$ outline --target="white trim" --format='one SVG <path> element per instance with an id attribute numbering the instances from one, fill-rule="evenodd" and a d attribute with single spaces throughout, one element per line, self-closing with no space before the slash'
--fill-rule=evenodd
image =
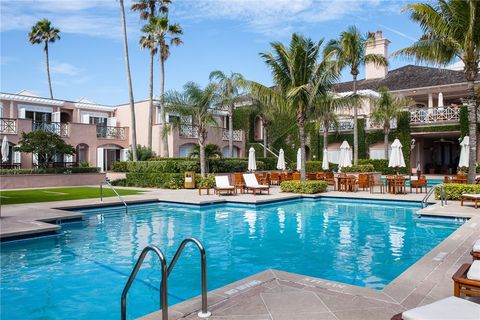
<path id="1" fill-rule="evenodd" d="M 83 119 L 84 116 L 88 115 L 90 117 L 106 118 L 108 119 L 109 117 L 108 113 L 95 112 L 89 111 L 81 111 L 81 118 Z"/>
<path id="2" fill-rule="evenodd" d="M 56 106 L 63 106 L 65 102 L 63 101 L 37 97 L 23 95 L 0 93 L 0 99 L 13 101 L 22 102 L 37 103 Z"/>
<path id="3" fill-rule="evenodd" d="M 104 160 L 104 148 L 97 148 L 97 167 L 99 167 L 101 172 L 103 172 L 105 171 Z"/>
<path id="4" fill-rule="evenodd" d="M 113 112 L 117 109 L 114 107 L 109 107 L 111 106 L 93 104 L 83 103 L 77 102 L 73 104 L 75 105 L 75 107 L 79 109 L 89 109 L 101 111 Z"/>
<path id="5" fill-rule="evenodd" d="M 28 105 L 17 105 L 18 110 L 23 109 L 26 111 L 40 112 L 49 113 L 53 113 L 53 108 L 51 107 L 38 106 Z"/>

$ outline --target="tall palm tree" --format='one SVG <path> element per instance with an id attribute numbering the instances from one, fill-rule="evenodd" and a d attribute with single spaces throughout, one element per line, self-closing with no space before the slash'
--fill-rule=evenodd
<path id="1" fill-rule="evenodd" d="M 371 62 L 377 65 L 387 65 L 388 63 L 386 57 L 376 54 L 366 54 L 366 45 L 371 41 L 373 41 L 373 34 L 362 35 L 356 26 L 349 26 L 347 30 L 341 33 L 339 39 L 330 40 L 327 45 L 324 51 L 327 57 L 333 57 L 336 61 L 341 69 L 348 67 L 353 78 L 353 95 L 357 95 L 357 78 L 359 74 L 359 67 Z M 354 164 L 358 165 L 358 105 L 353 105 L 354 115 Z"/>
<path id="2" fill-rule="evenodd" d="M 146 24 L 142 29 L 142 32 L 145 34 L 141 36 L 140 41 L 139 41 L 141 48 L 149 50 L 150 56 L 150 60 L 149 69 L 150 73 L 149 82 L 149 100 L 148 121 L 147 146 L 152 150 L 152 133 L 154 121 L 153 113 L 154 115 L 153 94 L 154 58 L 158 50 L 157 47 L 157 43 L 152 33 L 150 24 Z"/>
<path id="3" fill-rule="evenodd" d="M 384 147 L 385 157 L 388 161 L 389 157 L 388 152 L 389 146 L 389 142 L 388 138 L 391 130 L 391 121 L 395 120 L 402 110 L 408 107 L 412 102 L 410 99 L 396 97 L 391 93 L 390 93 L 386 87 L 381 87 L 379 90 L 380 97 L 373 98 L 373 103 L 372 120 L 376 123 L 382 124 L 384 133 Z"/>
<path id="4" fill-rule="evenodd" d="M 32 28 L 28 35 L 29 41 L 32 45 L 37 44 L 44 43 L 44 47 L 46 68 L 49 88 L 50 98 L 53 99 L 53 94 L 50 74 L 49 63 L 49 50 L 48 43 L 54 43 L 55 41 L 61 39 L 59 35 L 60 31 L 59 29 L 51 26 L 51 22 L 46 19 L 40 19 Z"/>
<path id="5" fill-rule="evenodd" d="M 154 17 L 150 18 L 151 32 L 158 44 L 159 49 L 160 71 L 160 112 L 161 124 L 163 132 L 161 137 L 162 143 L 162 157 L 169 157 L 168 148 L 168 138 L 166 134 L 166 118 L 164 102 L 165 78 L 165 62 L 170 55 L 170 45 L 178 46 L 183 43 L 179 36 L 183 33 L 181 26 L 176 23 L 171 25 L 169 22 L 168 16 L 164 16 Z"/>
<path id="6" fill-rule="evenodd" d="M 476 174 L 477 126 L 476 111 L 478 103 L 475 93 L 474 82 L 479 73 L 480 53 L 480 1 L 474 0 L 438 0 L 434 3 L 423 3 L 411 4 L 406 7 L 412 20 L 420 24 L 424 34 L 409 47 L 398 51 L 394 54 L 412 57 L 421 62 L 427 62 L 439 65 L 445 65 L 459 58 L 464 64 L 464 70 L 465 78 L 468 84 L 468 103 L 469 134 L 470 140 L 468 181 L 473 184 Z"/>
<path id="7" fill-rule="evenodd" d="M 169 12 L 169 5 L 171 4 L 171 0 L 135 0 L 130 9 L 133 11 L 137 11 L 140 15 L 140 19 L 144 20 L 148 20 L 152 17 L 157 16 L 157 6 L 158 8 L 158 12 L 165 14 Z"/>
<path id="8" fill-rule="evenodd" d="M 218 84 L 219 92 L 222 97 L 221 103 L 223 107 L 227 107 L 229 116 L 229 157 L 233 157 L 233 123 L 234 105 L 236 101 L 240 95 L 240 89 L 244 80 L 243 76 L 239 73 L 230 72 L 230 75 L 227 75 L 223 72 L 219 70 L 215 70 L 210 73 L 209 77 L 210 81 L 216 80 Z"/>
<path id="9" fill-rule="evenodd" d="M 132 140 L 131 149 L 133 161 L 137 161 L 137 152 L 136 123 L 133 92 L 132 83 L 129 60 L 128 45 L 126 27 L 125 13 L 124 6 L 124 0 L 119 0 L 122 24 L 124 45 L 124 55 L 126 72 L 127 78 L 128 88 L 129 100 L 131 115 L 131 120 Z"/>
<path id="10" fill-rule="evenodd" d="M 296 120 L 299 132 L 301 155 L 301 179 L 305 181 L 305 148 L 306 142 L 305 125 L 308 117 L 312 113 L 315 97 L 326 92 L 336 78 L 338 74 L 328 61 L 324 61 L 320 59 L 320 51 L 323 40 L 316 43 L 310 39 L 295 33 L 293 33 L 288 47 L 278 42 L 271 43 L 273 53 L 260 53 L 261 56 L 272 71 L 273 81 L 276 88 L 270 88 L 254 82 L 250 82 L 250 88 L 253 95 L 263 103 L 267 105 L 279 104 L 289 106 L 296 115 Z"/>
<path id="11" fill-rule="evenodd" d="M 186 117 L 191 117 L 194 129 L 198 138 L 201 174 L 204 177 L 206 173 L 206 156 L 205 152 L 208 127 L 217 125 L 214 115 L 212 111 L 219 101 L 217 93 L 217 86 L 214 84 L 209 84 L 206 88 L 202 89 L 198 84 L 189 81 L 184 87 L 184 91 L 180 93 L 175 91 L 168 92 L 165 96 L 165 102 L 168 107 L 168 111 L 173 112 L 179 115 L 179 119 Z M 172 125 L 177 127 L 183 124 L 179 122 L 173 122 Z"/>

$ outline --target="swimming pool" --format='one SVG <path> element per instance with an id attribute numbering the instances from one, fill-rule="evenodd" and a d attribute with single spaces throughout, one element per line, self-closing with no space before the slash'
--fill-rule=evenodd
<path id="1" fill-rule="evenodd" d="M 429 189 L 436 185 L 441 184 L 445 181 L 442 179 L 427 179 L 427 185 L 428 189 Z M 406 180 L 406 187 L 409 188 L 410 186 L 410 180 Z M 385 178 L 381 178 L 380 180 L 385 183 L 386 179 Z"/>
<path id="2" fill-rule="evenodd" d="M 451 219 L 423 219 L 414 214 L 421 207 L 414 203 L 386 202 L 323 198 L 318 200 L 308 199 L 278 202 L 259 206 L 234 204 L 201 206 L 192 206 L 163 203 L 129 205 L 129 214 L 125 215 L 123 207 L 112 207 L 80 210 L 88 215 L 85 221 L 63 225 L 63 234 L 57 236 L 3 243 L 1 253 L 1 317 L 11 319 L 118 319 L 120 312 L 120 295 L 127 278 L 141 250 L 149 243 L 159 246 L 170 260 L 182 239 L 192 236 L 202 241 L 207 251 L 208 267 L 208 290 L 213 289 L 269 268 L 277 269 L 372 288 L 381 289 L 459 227 L 461 223 Z M 159 309 L 159 272 L 157 260 L 149 256 L 129 293 L 128 304 L 129 317 L 134 318 Z M 174 304 L 200 294 L 200 272 L 199 255 L 195 247 L 188 245 L 169 279 L 169 303 Z"/>

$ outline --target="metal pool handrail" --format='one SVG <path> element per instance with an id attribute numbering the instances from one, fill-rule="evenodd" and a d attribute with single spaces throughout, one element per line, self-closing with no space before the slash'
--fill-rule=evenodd
<path id="1" fill-rule="evenodd" d="M 440 189 L 440 192 L 441 206 L 447 205 L 446 192 L 445 186 L 443 184 L 439 184 L 434 186 L 430 189 L 422 200 L 421 202 L 422 204 L 422 208 L 425 208 L 427 205 L 427 201 L 430 196 L 434 193 L 436 189 Z"/>
<path id="2" fill-rule="evenodd" d="M 127 204 L 111 184 L 109 180 L 105 180 L 100 183 L 100 198 L 103 203 L 103 185 L 105 184 L 109 186 L 123 204 L 125 208 L 125 213 L 128 213 L 128 206 Z"/>
<path id="3" fill-rule="evenodd" d="M 162 271 L 161 269 L 162 279 L 160 286 L 160 299 L 162 314 L 162 319 L 168 319 L 168 284 L 167 286 L 168 278 L 168 271 L 166 259 L 162 251 L 157 247 L 153 245 L 149 245 L 143 249 L 133 269 L 123 290 L 121 297 L 121 320 L 126 320 L 126 300 L 128 292 L 143 262 L 145 258 L 149 251 L 153 251 L 158 257 L 161 263 Z"/>
<path id="4" fill-rule="evenodd" d="M 201 280 L 202 302 L 202 306 L 201 311 L 197 314 L 201 318 L 206 318 L 211 316 L 211 314 L 208 310 L 207 293 L 207 286 L 206 253 L 204 248 L 200 241 L 195 238 L 185 238 L 182 242 L 176 252 L 169 266 L 168 267 L 167 276 L 169 276 L 181 254 L 185 246 L 190 242 L 194 243 L 200 251 L 201 257 Z"/>

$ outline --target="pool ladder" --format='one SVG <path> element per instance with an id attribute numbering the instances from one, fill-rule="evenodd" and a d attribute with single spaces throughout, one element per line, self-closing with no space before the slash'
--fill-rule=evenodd
<path id="1" fill-rule="evenodd" d="M 428 192 L 422 200 L 422 208 L 425 208 L 427 205 L 427 201 L 430 196 L 434 193 L 436 189 L 439 189 L 440 191 L 441 206 L 447 205 L 446 192 L 445 186 L 442 184 L 437 184 L 439 185 L 434 185 Z"/>
<path id="2" fill-rule="evenodd" d="M 109 180 L 105 180 L 100 183 L 100 199 L 103 203 L 103 186 L 104 184 L 109 186 L 123 204 L 125 208 L 125 213 L 128 213 L 128 206 L 127 204 L 114 188 Z"/>
<path id="3" fill-rule="evenodd" d="M 197 314 L 201 318 L 205 318 L 210 317 L 211 313 L 208 311 L 207 292 L 206 257 L 206 253 L 204 248 L 200 241 L 194 238 L 187 238 L 182 241 L 171 262 L 167 268 L 167 261 L 162 251 L 156 245 L 149 245 L 143 249 L 128 279 L 121 296 L 121 320 L 126 320 L 126 316 L 127 294 L 146 256 L 150 251 L 154 252 L 159 259 L 161 264 L 161 274 L 162 278 L 160 285 L 160 299 L 162 315 L 162 320 L 168 320 L 168 277 L 173 269 L 181 254 L 185 246 L 190 242 L 195 244 L 199 250 L 201 255 L 201 278 L 202 304 L 201 311 Z"/>

